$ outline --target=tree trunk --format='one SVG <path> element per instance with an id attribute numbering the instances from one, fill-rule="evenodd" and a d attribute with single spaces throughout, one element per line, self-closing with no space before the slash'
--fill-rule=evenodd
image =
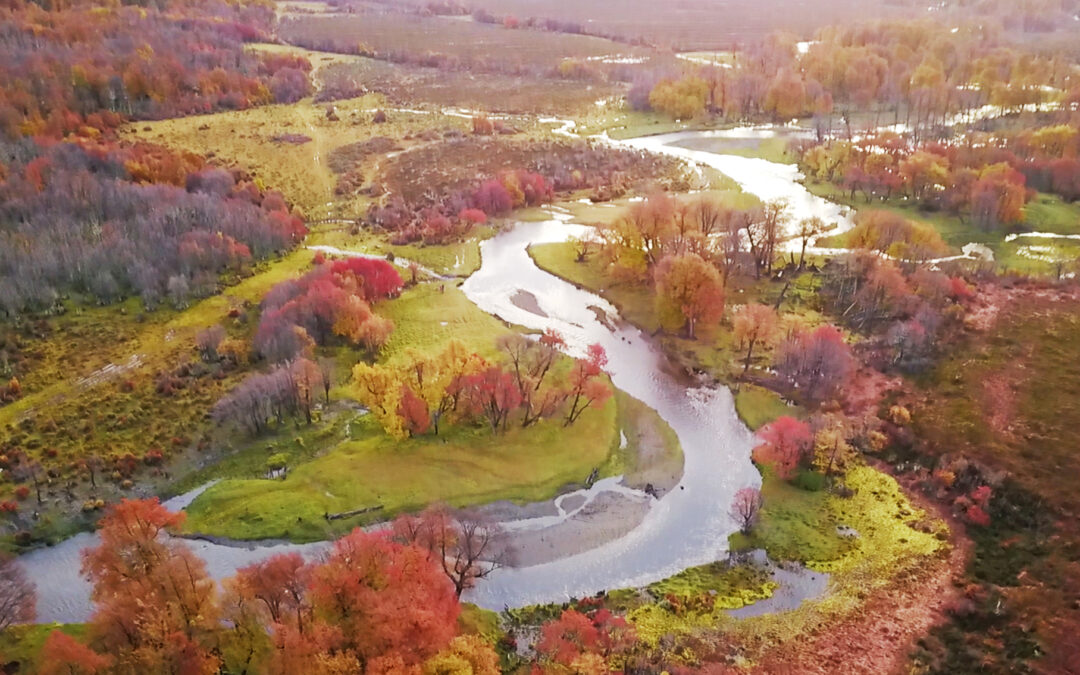
<path id="1" fill-rule="evenodd" d="M 749 342 L 749 347 L 745 358 L 743 374 L 744 376 L 748 371 L 751 361 L 753 349 L 755 344 L 756 340 L 752 339 Z"/>

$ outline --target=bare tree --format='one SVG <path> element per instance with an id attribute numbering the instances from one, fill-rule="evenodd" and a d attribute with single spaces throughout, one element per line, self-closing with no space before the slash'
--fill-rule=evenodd
<path id="1" fill-rule="evenodd" d="M 43 467 L 38 461 L 29 461 L 20 464 L 12 469 L 12 473 L 15 480 L 19 482 L 29 480 L 33 483 L 36 495 L 37 503 L 42 504 L 44 500 L 41 492 Z"/>
<path id="2" fill-rule="evenodd" d="M 320 358 L 317 363 L 321 374 L 323 387 L 324 391 L 325 403 L 329 405 L 330 399 L 330 391 L 332 387 L 334 379 L 333 379 L 335 367 L 335 363 L 333 359 L 329 358 Z"/>
<path id="3" fill-rule="evenodd" d="M 36 596 L 34 584 L 28 580 L 22 567 L 13 557 L 0 552 L 0 635 L 14 623 L 25 623 L 33 621 L 36 616 Z"/>
<path id="4" fill-rule="evenodd" d="M 709 241 L 713 252 L 712 258 L 721 272 L 725 287 L 731 274 L 737 270 L 744 250 L 742 230 L 745 216 L 744 212 L 734 211 L 729 213 L 720 233 Z"/>
<path id="5" fill-rule="evenodd" d="M 763 504 L 763 500 L 759 490 L 751 487 L 746 487 L 737 491 L 731 506 L 730 516 L 738 523 L 743 534 L 750 534 L 759 517 Z"/>
<path id="6" fill-rule="evenodd" d="M 760 251 L 762 255 L 762 261 L 767 273 L 771 275 L 776 253 L 776 248 L 782 239 L 784 227 L 790 219 L 788 212 L 788 202 L 784 200 L 772 200 L 765 203 L 762 210 L 763 217 L 762 226 L 762 235 L 760 243 Z"/>
<path id="7" fill-rule="evenodd" d="M 95 454 L 92 454 L 85 457 L 81 466 L 87 473 L 93 488 L 96 488 L 96 480 L 97 472 L 101 470 L 103 464 L 101 457 Z"/>
<path id="8" fill-rule="evenodd" d="M 203 361 L 210 363 L 219 360 L 218 349 L 226 334 L 224 328 L 219 324 L 209 327 L 199 332 L 196 336 L 196 346 Z"/>
<path id="9" fill-rule="evenodd" d="M 460 597 L 463 591 L 474 586 L 477 580 L 485 578 L 497 569 L 513 564 L 514 552 L 502 527 L 495 521 L 475 511 L 454 511 L 445 506 L 432 506 L 418 516 L 402 516 L 393 523 L 394 537 L 402 542 L 426 548 L 441 565 L 444 572 L 454 585 L 456 594 Z"/>
<path id="10" fill-rule="evenodd" d="M 831 229 L 835 228 L 835 224 L 827 224 L 820 218 L 816 216 L 810 218 L 800 220 L 797 233 L 801 243 L 799 263 L 798 264 L 799 269 L 804 268 L 805 257 L 805 253 L 810 241 Z"/>

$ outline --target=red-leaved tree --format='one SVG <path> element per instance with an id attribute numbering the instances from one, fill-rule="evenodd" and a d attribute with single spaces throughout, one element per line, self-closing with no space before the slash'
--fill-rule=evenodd
<path id="1" fill-rule="evenodd" d="M 38 675 L 94 675 L 105 672 L 112 663 L 112 659 L 105 655 L 99 654 L 92 649 L 59 630 L 52 630 L 43 646 L 37 671 Z"/>
<path id="2" fill-rule="evenodd" d="M 310 637 L 331 647 L 329 654 L 345 655 L 355 666 L 353 672 L 387 672 L 414 668 L 449 644 L 457 629 L 457 619 L 460 609 L 452 584 L 422 548 L 393 541 L 388 533 L 369 533 L 358 529 L 338 540 L 324 562 L 313 569 L 307 596 L 319 626 L 310 627 L 303 636 L 285 631 L 277 638 L 281 649 L 301 646 Z"/>
<path id="3" fill-rule="evenodd" d="M 155 499 L 123 500 L 109 509 L 99 526 L 100 545 L 83 551 L 82 574 L 94 584 L 91 596 L 97 606 L 89 624 L 92 638 L 126 672 L 157 672 L 216 673 L 221 665 L 214 648 L 222 630 L 216 585 L 207 573 L 205 564 L 184 544 L 167 536 L 167 530 L 178 528 L 184 520 L 184 513 L 171 513 Z"/>
<path id="4" fill-rule="evenodd" d="M 808 459 L 813 441 L 813 432 L 808 424 L 788 416 L 778 418 L 758 431 L 758 438 L 763 442 L 753 450 L 753 457 L 756 462 L 772 466 L 778 476 L 784 479 L 790 479 L 801 465 Z"/>
<path id="5" fill-rule="evenodd" d="M 605 349 L 599 344 L 593 344 L 588 347 L 586 358 L 577 360 L 570 374 L 570 385 L 567 398 L 569 406 L 564 423 L 567 427 L 574 423 L 587 408 L 602 405 L 612 394 L 611 387 L 602 379 L 603 369 L 608 360 Z"/>

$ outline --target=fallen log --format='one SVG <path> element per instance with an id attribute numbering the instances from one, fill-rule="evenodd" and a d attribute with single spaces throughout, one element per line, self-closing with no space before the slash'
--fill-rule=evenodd
<path id="1" fill-rule="evenodd" d="M 328 521 L 343 519 L 349 518 L 355 516 L 379 511 L 383 509 L 384 505 L 376 505 L 345 512 L 337 513 L 324 513 L 324 518 Z"/>

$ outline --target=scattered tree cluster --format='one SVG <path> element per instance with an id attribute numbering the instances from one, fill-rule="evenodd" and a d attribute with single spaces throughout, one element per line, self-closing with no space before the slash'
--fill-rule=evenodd
<path id="1" fill-rule="evenodd" d="M 274 56 L 263 59 L 243 47 L 245 42 L 268 40 L 273 30 L 273 8 L 261 2 L 224 2 L 217 0 L 169 0 L 157 3 L 103 5 L 91 2 L 39 3 L 15 0 L 0 10 L 0 22 L 5 27 L 0 42 L 0 79 L 6 84 L 0 94 L 0 137 L 81 135 L 94 136 L 128 118 L 154 119 L 295 100 L 310 93 L 308 61 Z"/>
<path id="2" fill-rule="evenodd" d="M 216 292 L 221 274 L 240 275 L 250 262 L 293 247 L 306 233 L 302 220 L 292 213 L 279 193 L 258 188 L 246 174 L 201 166 L 201 159 L 146 145 L 118 148 L 62 142 L 50 145 L 22 142 L 0 148 L 10 160 L 6 179 L 0 182 L 0 307 L 8 316 L 26 310 L 50 310 L 61 295 L 76 291 L 106 304 L 137 293 L 149 308 L 168 298 L 177 306 Z"/>
<path id="3" fill-rule="evenodd" d="M 331 262 L 321 259 L 316 269 L 297 279 L 279 283 L 266 294 L 262 304 L 262 315 L 251 345 L 255 354 L 273 364 L 269 372 L 251 374 L 215 405 L 212 414 L 218 423 L 236 425 L 254 434 L 263 433 L 273 420 L 280 426 L 288 419 L 301 419 L 309 424 L 313 421 L 314 408 L 320 397 L 328 403 L 332 379 L 331 363 L 312 361 L 314 345 L 328 345 L 335 337 L 360 346 L 373 353 L 384 344 L 393 330 L 393 322 L 374 313 L 370 304 L 398 295 L 403 284 L 397 270 L 385 260 L 359 257 Z M 197 335 L 198 349 L 204 357 L 216 351 L 221 335 L 212 328 Z"/>
<path id="4" fill-rule="evenodd" d="M 252 374 L 216 403 L 212 411 L 213 418 L 220 424 L 235 424 L 254 434 L 260 434 L 268 428 L 270 420 L 275 420 L 279 427 L 289 418 L 303 418 L 309 425 L 313 420 L 313 408 L 320 398 L 327 398 L 327 378 L 320 366 L 307 358 L 298 358 L 283 364 L 277 365 L 269 372 Z"/>
<path id="5" fill-rule="evenodd" d="M 613 614 L 604 608 L 583 612 L 573 609 L 567 609 L 557 618 L 543 625 L 535 649 L 540 672 L 605 673 L 612 671 L 612 666 L 624 658 L 636 644 L 636 631 L 624 618 Z"/>
<path id="6" fill-rule="evenodd" d="M 151 672 L 214 673 L 220 672 L 317 673 L 443 672 L 437 664 L 476 664 L 485 675 L 494 675 L 497 657 L 490 644 L 474 637 L 457 636 L 460 607 L 450 573 L 472 565 L 454 554 L 472 555 L 482 538 L 469 522 L 447 515 L 438 534 L 426 528 L 423 542 L 408 542 L 397 535 L 404 527 L 373 534 L 358 529 L 338 540 L 323 558 L 308 563 L 300 554 L 279 554 L 243 568 L 220 587 L 208 574 L 206 566 L 183 541 L 168 535 L 182 525 L 184 514 L 170 513 L 155 500 L 122 501 L 109 509 L 99 525 L 100 545 L 83 551 L 82 573 L 92 584 L 95 607 L 86 644 L 53 633 L 41 654 L 47 673 Z M 439 560 L 445 549 L 447 564 Z"/>
<path id="7" fill-rule="evenodd" d="M 1069 201 L 1080 198 L 1080 161 L 1076 157 L 1077 128 L 1061 124 L 1020 136 L 987 137 L 976 133 L 965 143 L 936 143 L 911 146 L 895 134 L 887 133 L 865 138 L 857 142 L 834 140 L 805 147 L 801 153 L 802 163 L 809 176 L 843 186 L 853 200 L 858 192 L 868 203 L 902 197 L 912 200 L 927 210 L 941 210 L 970 220 L 982 229 L 995 231 L 1023 222 L 1023 208 L 1036 190 L 1056 194 Z"/>
<path id="8" fill-rule="evenodd" d="M 699 326 L 715 326 L 722 316 L 725 304 L 725 288 L 733 275 L 752 270 L 755 276 L 770 275 L 780 256 L 779 247 L 782 242 L 795 238 L 801 239 L 804 252 L 809 242 L 829 228 L 818 220 L 795 224 L 784 201 L 773 201 L 745 210 L 731 208 L 709 197 L 681 200 L 664 193 L 655 193 L 643 201 L 633 204 L 613 222 L 599 231 L 599 254 L 616 278 L 655 285 L 657 307 L 664 325 L 681 328 L 687 337 L 695 338 Z M 750 326 L 762 317 L 745 315 L 739 328 L 741 341 L 748 345 L 747 363 L 755 347 L 765 344 Z M 579 261 L 588 257 L 593 242 L 582 241 L 579 248 Z M 804 260 L 801 254 L 797 266 L 802 267 Z"/>
<path id="9" fill-rule="evenodd" d="M 870 350 L 871 362 L 876 358 L 880 367 L 896 366 L 908 370 L 925 368 L 944 331 L 960 324 L 966 303 L 972 299 L 973 292 L 964 279 L 926 268 L 900 265 L 894 261 L 864 252 L 854 252 L 832 259 L 824 271 L 822 294 L 828 304 L 848 326 L 875 337 L 866 347 Z"/>
<path id="10" fill-rule="evenodd" d="M 486 423 L 494 433 L 507 429 L 512 422 L 526 428 L 543 419 L 561 418 L 566 426 L 575 423 L 586 409 L 602 405 L 613 393 L 602 375 L 608 357 L 599 345 L 590 345 L 586 358 L 574 360 L 569 370 L 559 363 L 559 351 L 564 345 L 563 338 L 554 332 L 546 332 L 534 340 L 514 333 L 500 337 L 496 343 L 503 357 L 498 361 L 488 360 L 471 351 L 458 341 L 453 341 L 441 352 L 431 357 L 411 351 L 403 361 L 386 365 L 357 364 L 353 375 L 361 400 L 381 422 L 387 433 L 399 439 L 431 432 L 437 435 L 447 422 Z"/>
<path id="11" fill-rule="evenodd" d="M 472 189 L 452 194 L 439 204 L 413 208 L 398 198 L 383 206 L 373 206 L 368 218 L 379 227 L 393 231 L 391 243 L 404 244 L 420 241 L 426 244 L 443 244 L 462 239 L 470 233 L 475 225 L 484 223 L 489 216 L 505 215 L 515 208 L 538 205 L 549 202 L 554 194 L 553 188 L 543 176 L 526 170 L 506 170 L 495 177 L 482 181 Z"/>
<path id="12" fill-rule="evenodd" d="M 309 354 L 313 345 L 327 345 L 336 336 L 374 352 L 384 344 L 393 330 L 393 322 L 374 313 L 371 304 L 396 296 L 404 284 L 393 264 L 381 259 L 356 257 L 335 262 L 325 262 L 298 279 L 284 281 L 274 286 L 263 299 L 261 318 L 252 344 L 256 353 L 274 363 L 281 363 Z"/>
<path id="13" fill-rule="evenodd" d="M 947 123 L 952 115 L 989 104 L 1013 111 L 1061 98 L 1072 100 L 1080 96 L 1080 85 L 1063 60 L 1027 54 L 1009 47 L 1001 32 L 981 16 L 979 21 L 953 31 L 946 25 L 932 20 L 898 20 L 825 27 L 802 49 L 790 34 L 773 34 L 738 51 L 731 67 L 697 66 L 678 76 L 642 77 L 630 101 L 638 108 L 648 107 L 682 120 L 708 113 L 735 120 L 765 117 L 782 120 L 811 115 L 821 120 L 821 129 L 831 129 L 834 112 L 850 124 L 850 112 L 871 110 L 892 115 L 894 123 L 902 120 L 917 133 Z"/>
<path id="14" fill-rule="evenodd" d="M 550 202 L 556 193 L 591 189 L 596 200 L 606 200 L 620 195 L 634 185 L 666 178 L 680 171 L 673 160 L 648 154 L 587 143 L 519 141 L 472 136 L 436 144 L 399 155 L 384 163 L 379 181 L 390 194 L 383 203 L 372 205 L 367 218 L 373 226 L 393 232 L 394 242 L 443 243 L 466 235 L 474 224 L 490 217 L 504 215 L 513 209 Z M 489 175 L 478 182 L 477 175 Z"/>
<path id="15" fill-rule="evenodd" d="M 794 237 L 801 238 L 804 249 L 811 240 L 828 229 L 824 223 L 802 223 L 793 231 L 793 219 L 787 204 L 779 199 L 747 209 L 732 208 L 709 197 L 681 200 L 665 193 L 655 193 L 644 200 L 631 205 L 613 223 L 600 230 L 601 252 L 617 277 L 636 281 L 657 280 L 664 257 L 685 258 L 690 255 L 709 263 L 719 274 L 719 279 L 695 262 L 681 264 L 695 267 L 705 275 L 702 283 L 725 285 L 733 273 L 752 269 L 755 275 L 771 274 L 778 259 L 780 244 Z M 669 275 L 674 263 L 667 263 L 663 271 Z M 709 294 L 721 299 L 713 290 Z"/>

